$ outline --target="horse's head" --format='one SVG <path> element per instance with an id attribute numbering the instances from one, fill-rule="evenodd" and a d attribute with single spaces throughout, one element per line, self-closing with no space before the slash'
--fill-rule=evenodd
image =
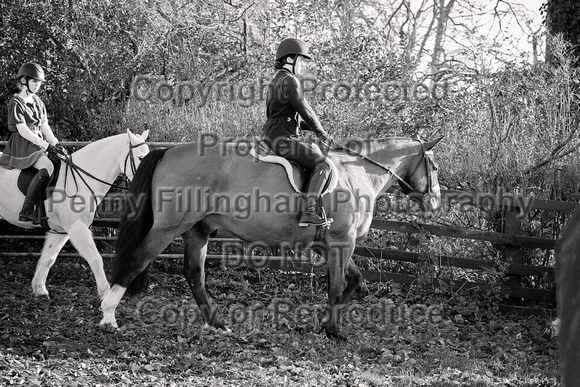
<path id="1" fill-rule="evenodd" d="M 431 150 L 443 137 L 429 142 L 424 142 L 420 140 L 421 144 L 421 157 L 417 157 L 416 166 L 410 168 L 408 173 L 404 176 L 402 181 L 399 181 L 399 185 L 404 193 L 417 200 L 425 218 L 431 217 L 433 212 L 437 211 L 441 204 L 441 195 L 437 172 L 439 165 L 435 162 L 433 153 Z"/>
<path id="2" fill-rule="evenodd" d="M 150 131 L 146 130 L 140 135 L 132 133 L 128 128 L 127 130 L 127 134 L 129 138 L 129 145 L 127 153 L 123 153 L 119 160 L 120 162 L 121 170 L 126 175 L 129 180 L 132 180 L 137 169 L 141 161 L 149 152 L 149 148 L 145 142 Z"/>

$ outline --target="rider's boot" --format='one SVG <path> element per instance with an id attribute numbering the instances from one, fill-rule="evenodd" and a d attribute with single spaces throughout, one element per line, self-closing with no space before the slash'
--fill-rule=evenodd
<path id="1" fill-rule="evenodd" d="M 327 220 L 316 214 L 316 203 L 321 194 L 324 187 L 330 175 L 331 171 L 329 165 L 325 162 L 318 164 L 311 176 L 307 185 L 306 198 L 306 207 L 300 217 L 298 226 L 302 227 L 306 227 L 311 225 L 318 226 L 326 224 Z"/>
<path id="2" fill-rule="evenodd" d="M 48 171 L 44 168 L 41 168 L 37 173 L 29 185 L 22 209 L 19 215 L 19 221 L 27 222 L 28 221 L 37 222 L 37 215 L 34 209 L 35 205 L 36 204 L 46 188 L 49 182 L 50 178 Z"/>

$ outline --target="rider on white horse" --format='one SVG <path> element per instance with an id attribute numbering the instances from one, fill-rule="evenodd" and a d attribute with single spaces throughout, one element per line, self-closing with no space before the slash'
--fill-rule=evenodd
<path id="1" fill-rule="evenodd" d="M 0 156 L 0 166 L 11 169 L 25 169 L 29 167 L 35 167 L 38 171 L 28 188 L 23 206 L 18 219 L 23 222 L 32 221 L 35 225 L 38 221 L 35 215 L 34 207 L 49 183 L 54 167 L 45 152 L 54 155 L 66 153 L 54 135 L 48 123 L 46 108 L 43 102 L 36 94 L 45 78 L 43 69 L 37 63 L 25 63 L 20 68 L 17 75 L 17 87 L 19 91 L 13 95 L 8 107 L 8 127 L 12 134 L 3 152 Z"/>
<path id="2" fill-rule="evenodd" d="M 304 93 L 299 81 L 295 75 L 300 75 L 303 58 L 311 59 L 305 43 L 297 39 L 290 38 L 282 41 L 277 48 L 275 67 L 278 71 L 276 75 L 269 84 L 266 105 L 267 120 L 263 128 L 264 140 L 274 153 L 294 162 L 308 170 L 311 174 L 307 187 L 306 206 L 300 217 L 299 226 L 324 225 L 327 221 L 316 214 L 315 206 L 330 175 L 331 171 L 330 166 L 325 162 L 326 158 L 319 148 L 298 140 L 300 129 L 311 130 L 324 140 L 330 140 L 329 135 L 323 128 L 316 114 L 304 97 Z"/>

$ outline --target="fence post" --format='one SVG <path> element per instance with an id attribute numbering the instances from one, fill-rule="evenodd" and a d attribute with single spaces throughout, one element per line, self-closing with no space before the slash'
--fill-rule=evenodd
<path id="1" fill-rule="evenodd" d="M 519 216 L 519 208 L 512 205 L 510 206 L 502 206 L 503 214 L 503 228 L 502 232 L 514 235 L 521 235 L 521 220 Z M 522 263 L 522 248 L 523 247 L 505 244 L 503 250 L 503 257 L 506 262 L 510 261 L 513 263 Z M 521 275 L 511 275 L 507 276 L 506 285 L 511 286 L 521 286 Z"/>

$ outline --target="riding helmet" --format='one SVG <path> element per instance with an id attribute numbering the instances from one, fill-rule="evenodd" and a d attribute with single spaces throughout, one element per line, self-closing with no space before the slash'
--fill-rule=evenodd
<path id="1" fill-rule="evenodd" d="M 30 62 L 24 64 L 20 67 L 18 71 L 17 78 L 25 76 L 43 81 L 45 81 L 44 71 L 41 66 L 35 63 Z"/>
<path id="2" fill-rule="evenodd" d="M 276 59 L 277 61 L 289 55 L 299 55 L 303 56 L 308 59 L 312 59 L 304 42 L 298 39 L 292 38 L 287 38 L 282 41 L 279 45 L 276 51 Z"/>

